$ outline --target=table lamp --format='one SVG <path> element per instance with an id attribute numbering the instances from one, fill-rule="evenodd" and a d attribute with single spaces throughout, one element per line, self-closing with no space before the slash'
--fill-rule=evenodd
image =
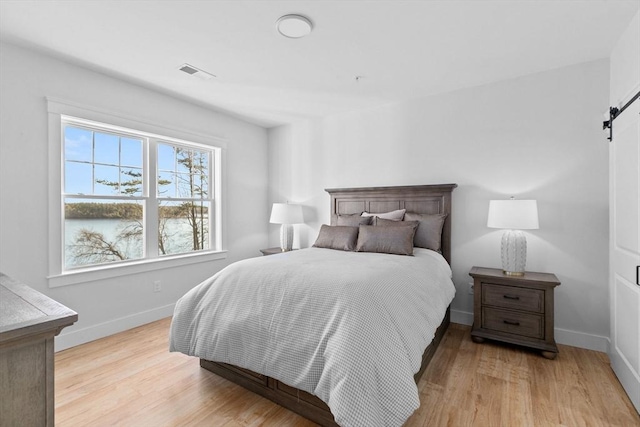
<path id="1" fill-rule="evenodd" d="M 526 260 L 526 239 L 524 234 L 521 230 L 539 228 L 537 205 L 536 200 L 515 200 L 513 197 L 508 200 L 490 200 L 487 226 L 491 228 L 497 228 L 506 229 L 501 240 L 501 252 L 502 268 L 505 275 L 518 276 L 524 275 Z"/>
<path id="2" fill-rule="evenodd" d="M 301 205 L 297 205 L 284 203 L 274 203 L 271 212 L 270 223 L 277 224 L 281 224 L 280 235 L 280 246 L 283 252 L 292 250 L 294 231 L 292 224 L 303 223 L 303 217 Z"/>

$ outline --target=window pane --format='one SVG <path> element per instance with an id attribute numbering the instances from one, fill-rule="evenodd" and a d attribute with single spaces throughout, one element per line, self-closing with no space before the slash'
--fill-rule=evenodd
<path id="1" fill-rule="evenodd" d="M 116 166 L 109 166 L 95 165 L 95 177 L 94 194 L 99 195 L 118 195 L 120 183 L 119 174 L 120 168 Z"/>
<path id="2" fill-rule="evenodd" d="M 173 173 L 165 172 L 160 172 L 157 183 L 157 188 L 158 196 L 163 197 L 176 197 L 175 177 Z"/>
<path id="3" fill-rule="evenodd" d="M 159 205 L 159 211 L 158 215 L 159 219 L 158 227 L 159 243 L 159 251 L 160 255 L 185 253 L 205 249 L 209 249 L 209 227 L 208 222 L 209 202 L 185 202 L 163 201 Z"/>
<path id="4" fill-rule="evenodd" d="M 134 168 L 121 168 L 120 187 L 120 193 L 124 195 L 137 196 L 142 196 L 142 169 Z"/>
<path id="5" fill-rule="evenodd" d="M 65 193 L 70 194 L 91 194 L 93 190 L 92 187 L 92 164 L 80 163 L 67 161 L 65 164 Z"/>
<path id="6" fill-rule="evenodd" d="M 193 198 L 199 199 L 208 197 L 209 187 L 209 152 L 205 151 L 187 149 L 182 147 L 176 147 L 166 144 L 159 144 L 158 149 L 158 157 L 159 171 L 158 194 L 164 197 Z"/>
<path id="7" fill-rule="evenodd" d="M 69 194 L 112 195 L 122 195 L 143 196 L 143 180 L 142 159 L 143 139 L 122 137 L 106 132 L 96 132 L 67 125 L 65 131 L 65 192 Z M 126 167 L 121 167 L 121 159 L 125 162 Z"/>
<path id="8" fill-rule="evenodd" d="M 191 174 L 176 174 L 177 197 L 186 198 L 195 198 L 197 199 L 207 197 L 208 193 L 207 177 L 206 176 Z"/>
<path id="9" fill-rule="evenodd" d="M 122 137 L 121 140 L 121 165 L 142 168 L 142 140 Z"/>
<path id="10" fill-rule="evenodd" d="M 158 144 L 158 169 L 164 171 L 175 171 L 175 151 L 174 147 L 164 144 Z"/>
<path id="11" fill-rule="evenodd" d="M 177 172 L 186 173 L 203 173 L 208 174 L 208 155 L 206 152 L 194 150 L 188 150 L 181 148 L 177 148 Z"/>
<path id="12" fill-rule="evenodd" d="M 94 162 L 113 165 L 119 165 L 119 137 L 115 135 L 107 134 L 97 132 L 95 133 L 94 156 Z"/>
<path id="13" fill-rule="evenodd" d="M 193 197 L 193 188 L 194 190 L 193 176 L 188 174 L 178 173 L 176 176 L 176 181 L 177 197 L 185 198 L 189 198 Z"/>
<path id="14" fill-rule="evenodd" d="M 198 163 L 203 171 L 207 171 L 208 173 L 209 160 L 209 156 L 207 152 L 197 152 L 198 154 Z"/>
<path id="15" fill-rule="evenodd" d="M 91 162 L 92 160 L 92 132 L 84 129 L 76 128 L 72 126 L 65 126 L 64 131 L 64 151 L 65 160 L 73 160 Z"/>
<path id="16" fill-rule="evenodd" d="M 177 158 L 176 163 L 177 172 L 190 173 L 193 169 L 193 154 L 191 151 L 181 148 L 176 148 L 176 154 Z"/>
<path id="17" fill-rule="evenodd" d="M 194 175 L 194 196 L 198 198 L 206 198 L 208 195 L 208 190 L 207 175 Z"/>
<path id="18" fill-rule="evenodd" d="M 143 254 L 143 209 L 142 202 L 125 200 L 105 201 L 99 201 L 83 199 L 72 199 L 66 198 L 65 203 L 64 236 L 65 268 L 69 268 L 142 258 Z"/>

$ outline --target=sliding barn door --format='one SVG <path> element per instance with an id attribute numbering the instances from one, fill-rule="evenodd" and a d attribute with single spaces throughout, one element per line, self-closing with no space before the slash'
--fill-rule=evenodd
<path id="1" fill-rule="evenodd" d="M 636 408 L 640 413 L 640 291 L 638 266 L 640 266 L 640 130 L 640 98 L 626 110 L 614 121 L 613 134 L 610 151 L 611 159 L 611 248 L 611 310 L 612 318 L 611 357 L 612 367 Z"/>
<path id="2" fill-rule="evenodd" d="M 640 291 L 638 266 L 640 266 L 640 98 L 624 109 L 613 122 L 613 137 L 610 146 L 610 298 L 611 345 L 609 353 L 612 367 L 636 409 L 640 413 Z M 611 105 L 620 108 L 627 104 L 640 89 L 640 13 L 638 11 L 612 51 L 610 66 L 610 75 Z"/>

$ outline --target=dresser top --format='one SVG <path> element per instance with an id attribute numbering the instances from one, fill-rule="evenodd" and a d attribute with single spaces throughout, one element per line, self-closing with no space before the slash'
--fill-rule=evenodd
<path id="1" fill-rule="evenodd" d="M 76 312 L 29 287 L 5 275 L 0 272 L 0 343 L 53 330 L 55 336 L 63 328 L 76 322 L 78 317 Z"/>

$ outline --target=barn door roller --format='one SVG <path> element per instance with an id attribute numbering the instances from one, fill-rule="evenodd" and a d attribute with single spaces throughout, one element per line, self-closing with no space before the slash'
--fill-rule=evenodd
<path id="1" fill-rule="evenodd" d="M 612 142 L 613 122 L 615 118 L 616 118 L 636 100 L 640 97 L 640 91 L 634 95 L 624 106 L 619 109 L 615 107 L 609 107 L 609 120 L 603 122 L 603 130 L 609 128 L 609 135 L 607 139 Z"/>

